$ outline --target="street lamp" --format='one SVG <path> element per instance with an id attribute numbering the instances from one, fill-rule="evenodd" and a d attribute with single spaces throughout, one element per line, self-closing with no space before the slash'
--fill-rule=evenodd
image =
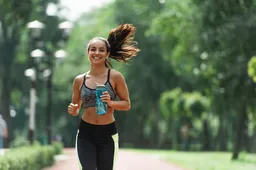
<path id="1" fill-rule="evenodd" d="M 47 128 L 48 144 L 51 144 L 52 134 L 52 83 L 53 71 L 53 67 L 52 63 L 49 57 L 49 63 L 48 61 L 49 66 L 47 67 L 50 69 L 45 72 L 45 75 L 48 75 L 47 83 L 48 95 L 47 114 Z M 63 47 L 69 36 L 73 27 L 73 25 L 72 23 L 68 21 L 63 21 L 65 22 L 60 23 L 58 27 L 61 31 L 62 35 L 59 41 L 59 46 Z M 53 55 L 52 53 L 51 56 L 54 55 L 56 59 L 63 59 L 67 55 L 66 51 L 65 51 L 61 49 L 61 50 L 56 51 Z"/>
<path id="2" fill-rule="evenodd" d="M 33 50 L 30 54 L 31 54 L 31 57 L 37 58 L 41 58 L 41 57 L 45 56 L 45 52 L 39 49 L 35 49 L 37 50 Z"/>
<path id="3" fill-rule="evenodd" d="M 29 69 L 27 69 L 24 74 L 31 79 L 30 99 L 30 104 L 29 121 L 29 140 L 31 144 L 34 142 L 35 135 L 35 123 L 36 105 L 37 100 L 36 91 L 36 77 L 37 73 L 35 67 Z M 35 49 L 37 50 L 33 50 L 30 54 L 31 57 L 36 58 L 36 60 L 40 60 L 41 58 L 45 56 L 45 52 L 39 49 Z"/>
<path id="4" fill-rule="evenodd" d="M 37 100 L 36 93 L 36 81 L 37 75 L 35 63 L 33 61 L 32 68 L 25 70 L 25 76 L 30 77 L 31 81 L 30 98 L 29 118 L 29 128 L 28 137 L 31 144 L 33 144 L 35 137 L 35 124 L 36 104 Z M 30 22 L 27 25 L 28 30 L 29 28 L 31 38 L 38 43 L 40 43 L 40 41 L 39 40 L 42 34 L 42 31 L 45 27 L 45 25 L 37 20 Z M 31 51 L 30 54 L 31 57 L 36 59 L 37 61 L 44 57 L 45 55 L 44 51 L 43 51 L 39 49 L 34 49 L 36 50 Z M 31 48 L 30 50 L 33 50 L 32 45 L 34 45 L 34 41 L 33 44 L 31 42 Z"/>
<path id="5" fill-rule="evenodd" d="M 55 52 L 55 56 L 57 59 L 61 59 L 65 58 L 67 54 L 66 51 L 62 50 L 59 50 Z"/>
<path id="6" fill-rule="evenodd" d="M 61 23 L 60 23 L 58 27 L 60 28 L 58 29 L 62 29 L 64 32 L 64 36 L 69 36 L 73 27 L 73 24 L 69 21 L 65 21 Z"/>
<path id="7" fill-rule="evenodd" d="M 55 52 L 54 52 L 46 47 L 44 47 L 44 48 L 46 52 L 43 51 L 39 49 L 34 49 L 36 50 L 31 51 L 30 55 L 34 58 L 39 61 L 43 56 L 47 56 L 48 60 L 47 62 L 48 66 L 47 65 L 48 68 L 43 71 L 43 76 L 48 79 L 47 80 L 47 113 L 46 127 L 48 140 L 48 144 L 51 144 L 52 128 L 52 81 L 53 69 L 52 56 L 55 56 L 56 59 L 60 59 L 64 58 L 67 54 L 63 49 L 59 50 Z M 35 44 L 38 45 L 37 43 L 40 43 L 42 30 L 45 28 L 45 24 L 42 23 L 36 20 L 29 23 L 28 22 L 28 27 L 30 30 L 30 34 L 33 40 L 35 40 L 36 43 L 32 43 L 31 46 Z M 31 105 L 30 113 L 31 117 L 31 121 L 29 122 L 32 122 L 30 126 L 32 130 L 29 134 L 32 134 L 29 138 L 32 142 L 34 137 L 35 122 L 34 124 L 35 114 L 35 103 L 33 103 L 33 99 L 35 102 L 35 91 L 36 71 L 37 70 L 33 69 L 34 74 L 31 78 L 32 82 L 33 82 L 31 96 L 31 101 L 30 105 Z M 63 47 L 69 36 L 73 27 L 72 23 L 68 21 L 64 21 L 58 25 L 58 28 L 61 32 L 61 37 L 60 37 L 58 45 L 62 47 Z"/>
<path id="8" fill-rule="evenodd" d="M 29 115 L 29 128 L 28 137 L 31 144 L 34 142 L 34 137 L 35 123 L 35 119 L 36 103 L 36 72 L 34 68 L 30 68 L 30 69 L 25 70 L 25 76 L 29 77 L 31 80 L 30 97 Z"/>
<path id="9" fill-rule="evenodd" d="M 37 39 L 39 39 L 42 33 L 42 31 L 45 27 L 45 25 L 41 22 L 37 20 L 30 22 L 27 24 L 27 27 L 30 31 L 31 29 L 31 37 Z"/>
<path id="10" fill-rule="evenodd" d="M 60 40 L 59 42 L 59 46 L 63 47 L 65 44 L 65 43 L 70 35 L 71 31 L 73 27 L 73 24 L 69 21 L 65 21 L 61 23 L 58 25 L 58 27 L 61 31 L 62 35 L 61 39 L 62 38 L 61 42 Z"/>

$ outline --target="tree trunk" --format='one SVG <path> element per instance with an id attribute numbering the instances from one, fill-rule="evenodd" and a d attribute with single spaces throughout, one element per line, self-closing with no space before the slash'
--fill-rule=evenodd
<path id="1" fill-rule="evenodd" d="M 8 130 L 8 138 L 7 142 L 5 146 L 7 147 L 9 146 L 9 142 L 11 141 L 13 137 L 12 122 L 10 114 L 10 107 L 11 101 L 10 97 L 11 93 L 11 81 L 9 77 L 8 78 L 9 74 L 7 73 L 5 68 L 5 73 L 6 73 L 2 79 L 2 83 L 1 102 L 1 110 L 3 115 L 3 119 L 6 121 Z"/>
<path id="2" fill-rule="evenodd" d="M 227 143 L 228 139 L 227 138 L 227 130 L 226 121 L 224 117 L 225 116 L 220 116 L 220 125 L 219 129 L 218 136 L 219 150 L 222 151 L 227 151 Z"/>
<path id="3" fill-rule="evenodd" d="M 137 137 L 139 137 L 134 141 L 136 141 L 135 145 L 138 145 L 136 146 L 142 148 L 146 147 L 146 145 L 148 142 L 145 137 L 144 130 L 146 122 L 145 120 L 147 119 L 147 115 L 146 114 L 142 114 L 142 115 L 138 121 L 139 123 L 137 130 L 138 129 Z"/>
<path id="4" fill-rule="evenodd" d="M 2 64 L 2 70 L 3 72 L 1 76 L 2 80 L 2 92 L 0 98 L 1 96 L 1 105 L 2 109 L 3 117 L 6 121 L 8 128 L 8 137 L 6 145 L 9 146 L 9 144 L 13 137 L 13 133 L 12 122 L 10 114 L 11 94 L 11 89 L 12 82 L 11 84 L 12 78 L 11 80 L 12 71 L 12 67 L 13 63 L 16 53 L 15 54 L 16 47 L 19 41 L 18 35 L 15 34 L 18 32 L 16 32 L 14 28 L 13 27 L 13 32 L 12 32 L 8 34 L 7 29 L 8 31 L 8 26 L 5 22 L 1 21 L 3 39 L 1 47 L 2 47 L 2 54 L 1 58 Z"/>
<path id="5" fill-rule="evenodd" d="M 206 151 L 210 150 L 210 138 L 209 129 L 208 120 L 206 119 L 204 120 L 203 121 L 203 150 Z"/>
<path id="6" fill-rule="evenodd" d="M 256 153 L 256 126 L 254 129 L 254 133 L 252 137 L 251 144 L 251 152 Z"/>
<path id="7" fill-rule="evenodd" d="M 246 102 L 244 101 L 242 105 L 242 110 L 239 115 L 237 121 L 237 132 L 234 144 L 233 151 L 232 159 L 235 160 L 237 160 L 239 156 L 239 153 L 241 149 L 243 136 L 244 128 L 246 126 L 244 126 L 246 122 L 247 112 Z"/>
<path id="8" fill-rule="evenodd" d="M 152 105 L 152 127 L 151 132 L 152 132 L 150 137 L 151 139 L 150 143 L 151 147 L 156 148 L 158 148 L 159 138 L 160 140 L 159 125 L 159 121 L 160 123 L 159 119 L 160 115 L 159 117 L 159 110 L 158 110 L 156 105 Z"/>
<path id="9" fill-rule="evenodd" d="M 9 145 L 9 144 L 13 137 L 13 133 L 12 122 L 10 114 L 11 96 L 11 84 L 12 86 L 11 79 L 11 69 L 14 56 L 15 55 L 14 50 L 14 42 L 11 43 L 8 43 L 4 44 L 5 50 L 4 48 L 3 55 L 3 62 L 4 62 L 2 70 L 3 70 L 2 78 L 2 82 L 1 103 L 2 101 L 1 106 L 3 117 L 6 121 L 8 129 L 8 138 L 6 144 L 7 148 Z"/>
<path id="10" fill-rule="evenodd" d="M 243 126 L 243 132 L 242 136 L 243 134 L 242 139 L 243 139 L 242 142 L 242 146 L 245 150 L 246 149 L 247 152 L 250 152 L 250 138 L 248 132 L 248 120 L 249 122 L 248 114 L 245 114 L 245 116 Z"/>

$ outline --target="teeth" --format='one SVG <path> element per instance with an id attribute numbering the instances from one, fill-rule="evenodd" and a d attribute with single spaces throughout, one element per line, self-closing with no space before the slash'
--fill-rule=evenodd
<path id="1" fill-rule="evenodd" d="M 92 57 L 97 60 L 101 59 L 101 57 Z"/>

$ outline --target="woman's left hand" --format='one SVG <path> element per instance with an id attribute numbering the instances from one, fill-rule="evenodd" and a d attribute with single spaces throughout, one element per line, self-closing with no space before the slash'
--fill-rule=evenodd
<path id="1" fill-rule="evenodd" d="M 106 91 L 104 92 L 103 92 L 101 96 L 101 100 L 106 103 L 107 103 L 108 107 L 111 101 L 111 98 L 108 92 Z"/>

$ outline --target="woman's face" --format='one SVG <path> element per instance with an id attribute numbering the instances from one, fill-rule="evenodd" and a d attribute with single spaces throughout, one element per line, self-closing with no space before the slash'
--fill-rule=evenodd
<path id="1" fill-rule="evenodd" d="M 91 64 L 105 64 L 105 61 L 108 55 L 109 55 L 109 51 L 108 53 L 107 50 L 105 42 L 104 42 L 100 40 L 93 40 L 90 44 L 90 46 L 88 52 L 88 57 Z"/>

